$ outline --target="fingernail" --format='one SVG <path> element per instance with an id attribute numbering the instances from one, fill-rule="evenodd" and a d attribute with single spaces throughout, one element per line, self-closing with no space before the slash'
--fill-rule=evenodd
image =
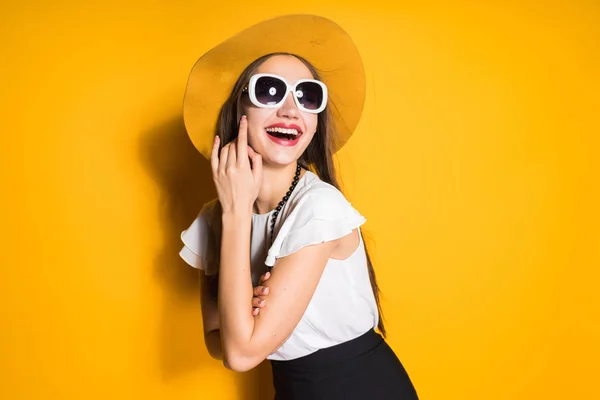
<path id="1" fill-rule="evenodd" d="M 242 115 L 241 120 L 244 121 L 246 120 L 246 115 Z"/>
<path id="2" fill-rule="evenodd" d="M 271 277 L 270 276 L 270 272 L 266 272 L 268 273 L 265 273 L 265 278 Z"/>
<path id="3" fill-rule="evenodd" d="M 259 302 L 260 305 L 264 305 L 265 304 L 265 300 L 262 300 L 262 298 Z"/>
<path id="4" fill-rule="evenodd" d="M 260 291 L 264 294 L 266 294 L 268 292 L 268 288 L 264 288 Z"/>

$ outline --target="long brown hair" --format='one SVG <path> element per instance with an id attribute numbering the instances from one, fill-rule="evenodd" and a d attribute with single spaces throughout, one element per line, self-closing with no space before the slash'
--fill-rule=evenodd
<path id="1" fill-rule="evenodd" d="M 298 161 L 302 167 L 315 173 L 322 180 L 330 184 L 341 191 L 337 178 L 336 170 L 333 160 L 336 136 L 335 123 L 331 113 L 331 99 L 330 104 L 323 112 L 319 113 L 316 133 L 307 148 Z M 238 79 L 229 97 L 222 107 L 215 132 L 220 138 L 220 144 L 225 145 L 237 137 L 238 123 L 242 115 L 243 88 L 255 73 L 259 66 L 272 56 L 281 55 L 293 56 L 302 61 L 311 72 L 314 78 L 320 80 L 320 75 L 317 69 L 309 62 L 303 58 L 294 54 L 280 52 L 265 55 L 257 59 L 246 67 Z M 378 328 L 382 335 L 386 336 L 380 299 L 380 290 L 377 284 L 375 272 L 365 244 L 365 249 L 370 282 L 377 305 L 379 316 Z"/>

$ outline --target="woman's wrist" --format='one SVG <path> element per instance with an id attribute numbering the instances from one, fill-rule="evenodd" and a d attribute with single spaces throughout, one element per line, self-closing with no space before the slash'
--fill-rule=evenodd
<path id="1" fill-rule="evenodd" d="M 230 224 L 236 225 L 237 224 L 242 224 L 246 222 L 250 222 L 252 218 L 252 208 L 246 209 L 238 209 L 223 211 L 222 214 L 222 221 L 223 225 Z"/>

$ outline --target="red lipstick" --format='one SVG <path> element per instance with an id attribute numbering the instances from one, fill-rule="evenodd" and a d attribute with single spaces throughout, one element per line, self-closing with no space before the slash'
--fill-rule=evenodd
<path id="1" fill-rule="evenodd" d="M 275 123 L 265 128 L 265 131 L 269 139 L 275 143 L 283 146 L 290 147 L 296 145 L 303 133 L 301 129 L 298 125 L 294 124 L 279 123 Z M 293 129 L 299 133 L 292 139 L 286 138 L 288 137 L 277 136 L 277 133 L 266 132 L 266 130 L 270 128 Z"/>
<path id="2" fill-rule="evenodd" d="M 273 128 L 277 127 L 285 129 L 293 129 L 297 130 L 301 135 L 303 133 L 301 129 L 298 125 L 292 124 L 278 123 L 265 127 L 268 128 Z"/>

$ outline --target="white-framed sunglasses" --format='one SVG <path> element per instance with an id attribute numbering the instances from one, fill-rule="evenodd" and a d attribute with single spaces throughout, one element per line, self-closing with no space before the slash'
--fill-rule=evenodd
<path id="1" fill-rule="evenodd" d="M 250 79 L 248 85 L 242 90 L 249 94 L 250 101 L 256 106 L 262 108 L 278 108 L 284 103 L 289 93 L 292 92 L 297 107 L 302 111 L 313 113 L 321 113 L 325 108 L 327 103 L 328 93 L 326 85 L 322 82 L 314 79 L 303 79 L 299 80 L 292 85 L 288 84 L 284 77 L 273 74 L 262 73 L 253 75 Z"/>

